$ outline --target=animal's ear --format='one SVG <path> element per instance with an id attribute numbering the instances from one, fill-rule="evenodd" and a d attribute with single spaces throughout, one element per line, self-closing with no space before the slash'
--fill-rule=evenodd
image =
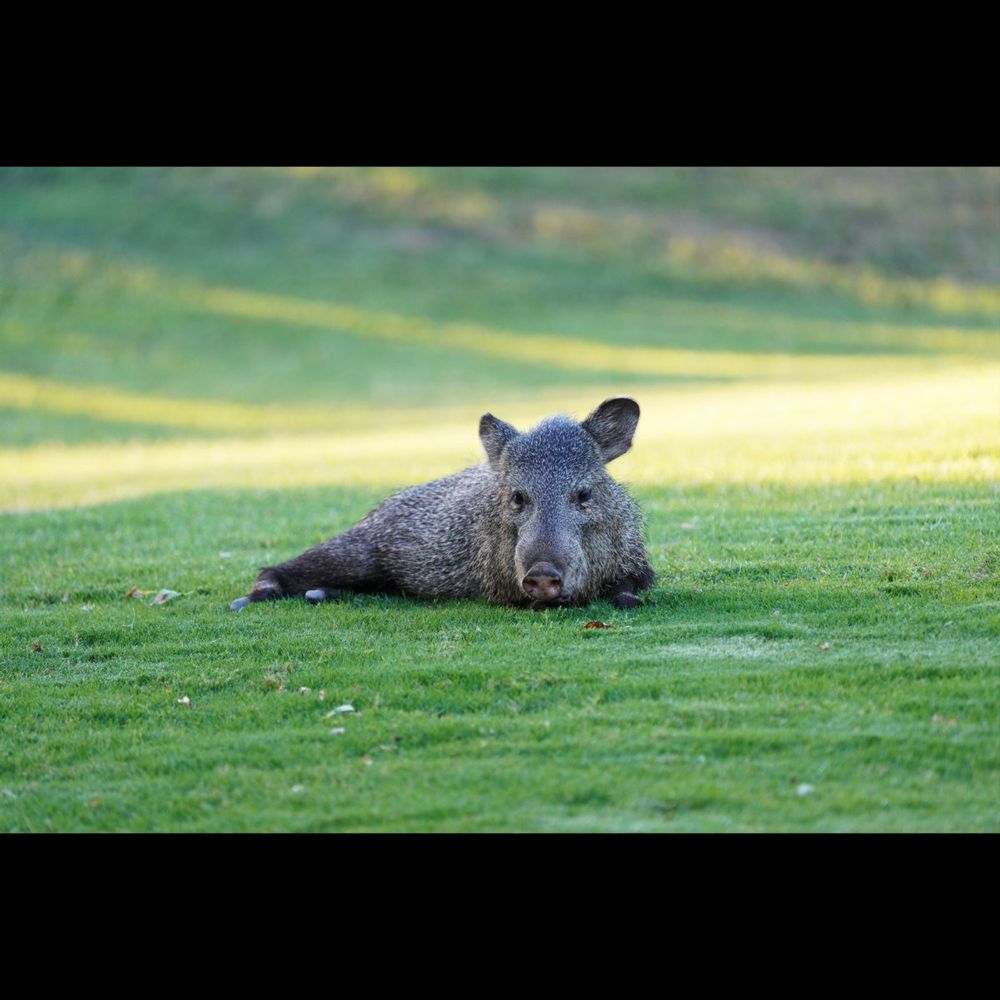
<path id="1" fill-rule="evenodd" d="M 511 425 L 495 417 L 491 413 L 486 413 L 480 418 L 479 435 L 490 464 L 493 468 L 497 467 L 501 454 L 509 442 L 518 436 L 518 431 Z"/>
<path id="2" fill-rule="evenodd" d="M 629 451 L 640 414 L 639 405 L 630 397 L 617 397 L 602 402 L 580 425 L 595 439 L 606 463 Z"/>

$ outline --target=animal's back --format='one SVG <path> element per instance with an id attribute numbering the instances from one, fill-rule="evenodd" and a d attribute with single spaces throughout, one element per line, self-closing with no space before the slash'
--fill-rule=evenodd
<path id="1" fill-rule="evenodd" d="M 472 597 L 482 595 L 476 575 L 472 572 L 475 527 L 495 487 L 496 474 L 487 465 L 476 465 L 440 479 L 404 490 L 386 499 L 358 524 L 367 527 L 374 546 L 375 555 L 387 578 L 405 592 L 424 597 Z"/>

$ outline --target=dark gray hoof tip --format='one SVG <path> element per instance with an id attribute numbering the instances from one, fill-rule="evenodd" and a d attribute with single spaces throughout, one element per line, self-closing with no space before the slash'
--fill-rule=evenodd
<path id="1" fill-rule="evenodd" d="M 230 609 L 234 611 L 239 611 L 249 603 L 250 603 L 250 599 L 244 596 L 233 601 L 230 606 Z"/>

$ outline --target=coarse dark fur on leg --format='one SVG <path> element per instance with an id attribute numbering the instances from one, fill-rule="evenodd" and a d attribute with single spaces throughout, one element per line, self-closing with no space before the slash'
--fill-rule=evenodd
<path id="1" fill-rule="evenodd" d="M 626 610 L 642 606 L 645 602 L 637 596 L 638 592 L 651 586 L 655 579 L 655 573 L 648 564 L 641 567 L 637 572 L 622 579 L 609 584 L 603 596 L 610 600 L 614 607 L 620 610 Z"/>
<path id="2" fill-rule="evenodd" d="M 379 590 L 387 583 L 376 558 L 364 525 L 359 525 L 349 531 L 310 549 L 296 557 L 276 565 L 262 568 L 249 593 L 244 597 L 232 602 L 232 610 L 239 610 L 248 603 L 303 595 L 310 604 L 340 598 L 342 589 L 361 591 Z"/>

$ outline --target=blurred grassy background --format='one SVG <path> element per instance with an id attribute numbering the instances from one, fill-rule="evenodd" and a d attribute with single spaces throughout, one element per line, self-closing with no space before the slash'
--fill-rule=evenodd
<path id="1" fill-rule="evenodd" d="M 0 176 L 0 510 L 59 507 L 196 487 L 338 484 L 404 485 L 479 460 L 475 420 L 486 409 L 523 424 L 559 409 L 582 415 L 609 394 L 632 393 L 644 407 L 637 448 L 614 468 L 634 483 L 855 482 L 912 477 L 950 481 L 995 478 L 1000 447 L 1000 268 L 997 169 L 651 169 L 544 168 L 6 169 Z"/>

